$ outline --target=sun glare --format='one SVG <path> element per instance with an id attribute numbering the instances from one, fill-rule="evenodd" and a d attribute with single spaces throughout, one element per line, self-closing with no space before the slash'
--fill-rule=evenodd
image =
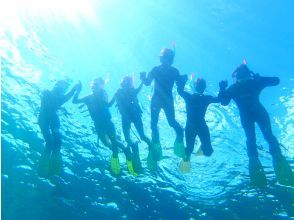
<path id="1" fill-rule="evenodd" d="M 8 29 L 12 29 L 18 26 L 22 19 L 43 19 L 46 21 L 63 21 L 70 22 L 78 26 L 82 18 L 95 23 L 99 23 L 97 17 L 97 11 L 100 7 L 99 6 L 99 1 L 94 2 L 89 0 L 7 0 L 0 0 L 0 30 L 4 31 Z"/>

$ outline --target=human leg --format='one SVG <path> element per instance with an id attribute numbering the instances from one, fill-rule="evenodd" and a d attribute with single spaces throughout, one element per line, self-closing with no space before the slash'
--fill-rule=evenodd
<path id="1" fill-rule="evenodd" d="M 202 150 L 204 155 L 207 156 L 211 156 L 212 152 L 213 154 L 213 149 L 211 145 L 210 133 L 208 127 L 206 123 L 204 122 L 203 124 L 199 125 L 198 126 L 198 133 L 201 143 L 201 150 Z"/>

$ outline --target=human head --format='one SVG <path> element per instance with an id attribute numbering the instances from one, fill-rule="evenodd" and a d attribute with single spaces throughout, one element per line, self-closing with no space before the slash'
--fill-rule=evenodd
<path id="1" fill-rule="evenodd" d="M 252 72 L 248 67 L 246 64 L 242 64 L 240 65 L 233 71 L 232 76 L 234 79 L 234 80 L 238 82 L 245 81 L 251 78 L 251 74 Z"/>
<path id="2" fill-rule="evenodd" d="M 53 88 L 53 91 L 58 94 L 61 95 L 65 94 L 65 93 L 69 86 L 69 83 L 65 80 L 58 80 L 55 84 Z"/>
<path id="3" fill-rule="evenodd" d="M 100 90 L 103 89 L 104 89 L 105 81 L 102 77 L 99 77 L 95 79 L 91 82 L 90 86 L 93 93 L 95 93 Z"/>
<path id="4" fill-rule="evenodd" d="M 194 88 L 196 92 L 201 94 L 204 93 L 204 92 L 206 88 L 206 82 L 205 80 L 201 78 L 197 78 L 196 82 L 195 80 L 194 83 Z"/>
<path id="5" fill-rule="evenodd" d="M 121 87 L 124 88 L 133 88 L 133 77 L 129 76 L 125 76 L 122 80 L 121 83 Z"/>
<path id="6" fill-rule="evenodd" d="M 161 50 L 160 55 L 160 62 L 165 65 L 169 65 L 169 66 L 173 64 L 174 56 L 175 55 L 173 50 L 168 48 L 165 48 Z"/>

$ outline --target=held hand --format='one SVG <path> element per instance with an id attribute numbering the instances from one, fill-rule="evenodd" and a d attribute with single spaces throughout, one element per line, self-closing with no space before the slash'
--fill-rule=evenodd
<path id="1" fill-rule="evenodd" d="M 228 84 L 227 80 L 223 80 L 219 82 L 219 87 L 221 90 L 225 90 L 227 88 Z"/>
<path id="2" fill-rule="evenodd" d="M 179 88 L 183 88 L 185 85 L 188 79 L 188 76 L 186 75 L 181 75 L 179 79 L 178 84 Z"/>
<path id="3" fill-rule="evenodd" d="M 117 90 L 113 96 L 115 99 L 118 95 L 118 92 Z"/>
<path id="4" fill-rule="evenodd" d="M 259 79 L 261 77 L 260 74 L 256 73 L 254 73 L 252 72 L 253 79 Z"/>
<path id="5" fill-rule="evenodd" d="M 80 92 L 82 88 L 82 86 L 81 81 L 78 81 L 78 82 L 75 86 L 77 92 Z"/>
<path id="6" fill-rule="evenodd" d="M 140 72 L 140 77 L 141 81 L 147 80 L 146 79 L 146 74 L 147 76 L 146 72 Z"/>
<path id="7" fill-rule="evenodd" d="M 182 84 L 186 84 L 186 83 L 188 80 L 188 75 L 181 75 L 180 77 L 180 81 L 184 83 Z"/>

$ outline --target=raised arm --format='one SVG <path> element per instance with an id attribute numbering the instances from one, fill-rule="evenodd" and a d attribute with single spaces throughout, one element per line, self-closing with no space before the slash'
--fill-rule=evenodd
<path id="1" fill-rule="evenodd" d="M 279 84 L 280 83 L 280 79 L 277 77 L 263 77 L 258 74 L 255 74 L 254 76 L 254 80 L 256 80 L 261 88 L 263 88 L 271 86 L 275 86 Z"/>
<path id="2" fill-rule="evenodd" d="M 108 104 L 108 107 L 113 107 L 111 106 L 115 103 L 117 95 L 117 92 L 116 92 L 111 100 Z"/>
<path id="3" fill-rule="evenodd" d="M 226 80 L 224 80 L 220 82 L 219 85 L 220 90 L 219 91 L 218 98 L 222 105 L 226 106 L 227 105 L 230 103 L 231 97 L 230 93 L 227 88 L 228 84 Z"/>
<path id="4" fill-rule="evenodd" d="M 144 84 L 144 82 L 142 81 L 139 86 L 139 87 L 135 89 L 136 94 L 138 94 L 142 88 Z"/>
<path id="5" fill-rule="evenodd" d="M 177 81 L 177 91 L 182 98 L 186 100 L 188 98 L 191 96 L 188 92 L 184 91 L 184 88 L 186 83 L 188 79 L 187 75 L 181 75 Z"/>
<path id="6" fill-rule="evenodd" d="M 142 72 L 140 73 L 140 77 L 143 83 L 147 86 L 151 85 L 152 82 L 154 78 L 154 73 L 155 69 L 153 68 L 148 74 L 146 78 L 146 72 Z"/>
<path id="7" fill-rule="evenodd" d="M 217 103 L 221 102 L 221 100 L 219 96 L 220 95 L 216 96 L 208 96 L 208 101 L 209 105 L 211 103 Z"/>
<path id="8" fill-rule="evenodd" d="M 78 84 L 76 92 L 73 98 L 72 103 L 77 104 L 81 103 L 85 103 L 86 101 L 86 97 L 82 98 L 79 98 L 79 94 L 80 94 L 82 87 L 82 85 L 79 81 L 79 84 Z"/>
<path id="9" fill-rule="evenodd" d="M 60 105 L 62 105 L 66 102 L 70 100 L 79 86 L 79 84 L 76 84 L 70 91 L 61 98 L 61 102 Z"/>

